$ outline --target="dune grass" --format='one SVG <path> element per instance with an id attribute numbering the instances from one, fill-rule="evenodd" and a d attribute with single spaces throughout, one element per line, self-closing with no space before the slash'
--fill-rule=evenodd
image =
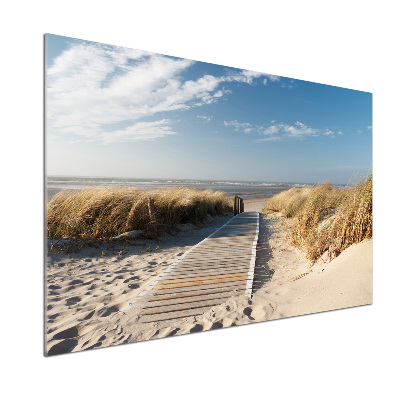
<path id="1" fill-rule="evenodd" d="M 193 189 L 181 188 L 162 189 L 149 191 L 131 187 L 105 187 L 104 186 L 74 191 L 62 191 L 56 194 L 50 201 L 47 208 L 47 232 L 48 238 L 66 239 L 79 238 L 110 238 L 134 230 L 143 230 L 148 234 L 156 236 L 175 228 L 178 224 L 187 223 L 199 223 L 205 220 L 208 214 L 213 216 L 226 214 L 232 211 L 232 202 L 224 192 L 207 190 L 201 191 Z M 149 198 L 154 200 L 156 223 L 151 220 L 148 207 Z"/>
<path id="2" fill-rule="evenodd" d="M 313 188 L 292 188 L 276 195 L 269 199 L 263 211 L 266 212 L 280 212 L 284 217 L 289 218 L 294 217 L 298 212 L 304 203 L 307 199 Z"/>
<path id="3" fill-rule="evenodd" d="M 311 262 L 316 262 L 326 251 L 329 258 L 335 257 L 352 244 L 361 242 L 364 238 L 372 238 L 372 175 L 368 175 L 354 186 L 340 189 L 327 184 L 322 184 L 313 188 L 295 189 L 280 193 L 269 200 L 263 212 L 281 212 L 285 217 L 292 218 L 289 230 L 291 243 L 303 251 Z"/>

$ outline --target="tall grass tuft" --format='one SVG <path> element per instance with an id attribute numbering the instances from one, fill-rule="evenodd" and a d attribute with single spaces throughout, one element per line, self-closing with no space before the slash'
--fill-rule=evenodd
<path id="1" fill-rule="evenodd" d="M 299 211 L 311 192 L 313 188 L 292 188 L 276 195 L 269 199 L 263 211 L 266 212 L 280 212 L 284 217 L 289 218 L 294 217 Z"/>
<path id="2" fill-rule="evenodd" d="M 335 257 L 352 244 L 361 242 L 363 239 L 372 237 L 372 175 L 368 175 L 354 186 L 344 189 L 340 189 L 327 184 L 319 185 L 313 188 L 290 190 L 279 194 L 270 199 L 263 212 L 279 211 L 286 217 L 293 217 L 290 232 L 291 243 L 304 251 L 307 257 L 313 262 L 317 261 L 326 251 L 330 258 Z"/>
<path id="3" fill-rule="evenodd" d="M 170 230 L 183 223 L 198 223 L 204 221 L 208 214 L 215 216 L 229 213 L 232 209 L 232 202 L 224 192 L 207 190 L 202 191 L 185 188 L 176 188 L 147 191 L 128 187 L 96 187 L 75 191 L 62 191 L 56 194 L 48 203 L 47 214 L 47 230 L 48 238 L 110 238 L 134 230 L 143 230 L 158 235 Z M 151 220 L 148 207 L 149 199 L 154 200 L 156 215 L 156 225 Z"/>
<path id="4" fill-rule="evenodd" d="M 331 238 L 328 250 L 330 257 L 334 257 L 354 243 L 358 243 L 367 238 L 372 238 L 372 191 L 373 183 L 371 174 L 363 179 L 348 193 L 337 212 L 332 222 L 324 230 L 324 235 Z"/>

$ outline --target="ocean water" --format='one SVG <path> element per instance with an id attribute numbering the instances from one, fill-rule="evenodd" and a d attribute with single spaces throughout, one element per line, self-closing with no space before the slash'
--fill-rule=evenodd
<path id="1" fill-rule="evenodd" d="M 253 198 L 270 197 L 282 191 L 287 190 L 293 187 L 308 187 L 312 184 L 302 183 L 266 182 L 248 181 L 234 181 L 212 180 L 194 180 L 186 179 L 182 180 L 172 179 L 146 179 L 93 177 L 47 176 L 47 195 L 49 200 L 58 192 L 62 190 L 76 190 L 103 185 L 104 186 L 133 186 L 148 190 L 154 189 L 165 188 L 185 187 L 203 190 L 207 189 L 224 191 L 231 197 L 237 195 L 245 199 Z"/>

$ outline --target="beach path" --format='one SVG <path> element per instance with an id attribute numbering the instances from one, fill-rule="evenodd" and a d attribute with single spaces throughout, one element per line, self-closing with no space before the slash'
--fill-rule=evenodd
<path id="1" fill-rule="evenodd" d="M 133 308 L 138 312 L 139 323 L 167 322 L 173 320 L 200 315 L 212 307 L 223 303 L 232 296 L 246 296 L 251 297 L 259 227 L 259 212 L 244 212 L 234 217 L 208 237 L 190 249 L 184 254 L 121 311 L 125 312 Z"/>

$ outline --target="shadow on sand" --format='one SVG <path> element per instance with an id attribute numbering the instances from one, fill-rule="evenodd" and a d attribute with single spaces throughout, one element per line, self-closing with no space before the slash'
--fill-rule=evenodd
<path id="1" fill-rule="evenodd" d="M 269 245 L 270 229 L 271 229 L 269 220 L 264 214 L 260 213 L 259 226 L 259 237 L 257 245 L 257 254 L 256 258 L 254 274 L 253 288 L 252 295 L 263 286 L 266 282 L 270 281 L 274 273 L 274 270 L 268 267 L 268 263 L 271 258 L 271 249 Z"/>

